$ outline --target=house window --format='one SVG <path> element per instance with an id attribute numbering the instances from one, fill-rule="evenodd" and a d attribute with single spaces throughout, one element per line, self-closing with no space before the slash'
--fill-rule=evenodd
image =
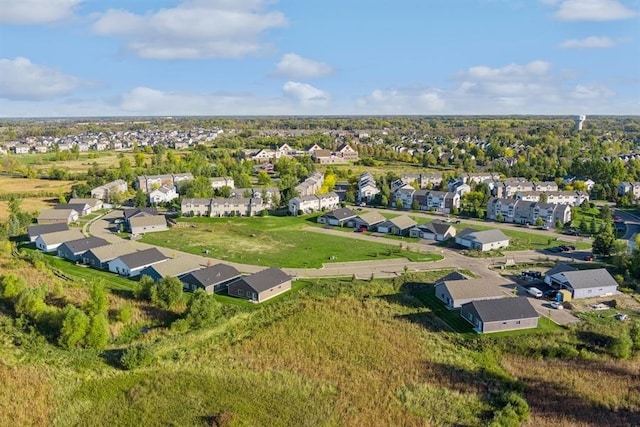
<path id="1" fill-rule="evenodd" d="M 244 293 L 242 289 L 238 289 L 237 292 L 237 293 L 239 296 L 243 296 L 244 294 Z"/>
<path id="2" fill-rule="evenodd" d="M 519 321 L 516 321 L 516 324 L 521 324 L 521 321 L 517 320 Z"/>

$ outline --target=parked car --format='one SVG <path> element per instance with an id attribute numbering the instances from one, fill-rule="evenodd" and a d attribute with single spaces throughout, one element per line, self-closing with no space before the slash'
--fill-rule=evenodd
<path id="1" fill-rule="evenodd" d="M 542 298 L 543 294 L 543 292 L 537 288 L 533 287 L 527 289 L 527 292 L 531 295 L 537 298 Z"/>
<path id="2" fill-rule="evenodd" d="M 572 245 L 568 245 L 565 247 L 569 248 L 570 251 L 572 251 L 576 250 L 576 247 Z"/>
<path id="3" fill-rule="evenodd" d="M 594 256 L 592 255 L 587 255 L 583 257 L 583 260 L 588 261 L 594 261 Z"/>
<path id="4" fill-rule="evenodd" d="M 570 251 L 570 248 L 568 246 L 562 245 L 558 247 L 562 252 Z"/>
<path id="5" fill-rule="evenodd" d="M 628 320 L 628 315 L 623 313 L 618 313 L 614 316 L 617 320 L 624 321 Z"/>
<path id="6" fill-rule="evenodd" d="M 563 304 L 557 301 L 554 301 L 550 304 L 552 308 L 557 309 L 564 309 Z"/>

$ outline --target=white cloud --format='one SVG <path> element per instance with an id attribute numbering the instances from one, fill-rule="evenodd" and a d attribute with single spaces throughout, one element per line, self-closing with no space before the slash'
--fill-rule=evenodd
<path id="1" fill-rule="evenodd" d="M 623 4 L 618 0 L 563 0 L 554 15 L 558 19 L 568 21 L 606 21 L 627 19 L 636 16 L 637 13 Z"/>
<path id="2" fill-rule="evenodd" d="M 577 82 L 576 77 L 564 72 L 554 72 L 550 63 L 543 61 L 533 61 L 525 64 L 512 63 L 501 67 L 492 67 L 484 65 L 474 66 L 457 74 L 455 85 L 448 89 L 442 88 L 429 88 L 377 89 L 356 101 L 356 113 L 361 114 L 571 114 L 576 111 L 588 111 L 592 114 L 619 114 L 623 111 L 627 114 L 638 110 L 638 105 L 620 103 L 619 98 L 615 92 L 604 83 L 592 82 Z"/>
<path id="3" fill-rule="evenodd" d="M 291 81 L 287 81 L 283 86 L 282 90 L 285 95 L 297 101 L 303 106 L 309 106 L 314 104 L 319 105 L 326 105 L 330 99 L 330 97 L 328 93 L 309 84 Z"/>
<path id="4" fill-rule="evenodd" d="M 562 43 L 558 46 L 562 48 L 577 49 L 585 49 L 610 48 L 615 46 L 621 43 L 621 41 L 612 39 L 608 37 L 603 37 L 591 36 L 583 39 L 573 39 L 567 40 Z"/>
<path id="5" fill-rule="evenodd" d="M 88 86 L 93 84 L 80 78 L 65 74 L 55 69 L 32 63 L 28 58 L 18 57 L 12 60 L 0 58 L 0 98 L 15 100 L 42 100 L 71 94 L 75 90 L 82 86 Z"/>
<path id="6" fill-rule="evenodd" d="M 266 31 L 287 25 L 287 18 L 280 11 L 269 11 L 265 9 L 270 0 L 193 0 L 183 2 L 175 7 L 151 11 L 141 15 L 124 10 L 111 9 L 101 15 L 92 27 L 94 32 L 101 35 L 117 37 L 123 40 L 127 50 L 142 58 L 155 59 L 166 59 L 229 58 L 237 58 L 252 54 L 258 54 L 269 48 L 260 39 Z"/>
<path id="7" fill-rule="evenodd" d="M 333 72 L 333 68 L 329 65 L 325 63 L 304 58 L 294 53 L 286 53 L 276 66 L 276 70 L 274 74 L 281 77 L 299 79 L 327 76 Z"/>
<path id="8" fill-rule="evenodd" d="M 83 0 L 0 0 L 0 22 L 12 24 L 36 24 L 58 21 L 72 16 L 74 8 L 80 4 Z"/>
<path id="9" fill-rule="evenodd" d="M 373 91 L 368 95 L 357 100 L 357 114 L 442 114 L 446 113 L 446 104 L 439 91 L 430 89 L 417 89 L 407 88 L 405 89 L 377 89 Z"/>

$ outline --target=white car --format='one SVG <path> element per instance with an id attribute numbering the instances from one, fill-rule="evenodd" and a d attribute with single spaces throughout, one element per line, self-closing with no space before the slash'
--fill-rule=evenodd
<path id="1" fill-rule="evenodd" d="M 562 309 L 564 308 L 561 302 L 554 301 L 550 303 L 551 307 L 555 309 Z"/>

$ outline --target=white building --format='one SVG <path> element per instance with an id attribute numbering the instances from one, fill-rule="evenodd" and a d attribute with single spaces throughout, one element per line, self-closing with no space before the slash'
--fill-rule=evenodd
<path id="1" fill-rule="evenodd" d="M 149 195 L 149 202 L 152 204 L 166 203 L 176 199 L 179 197 L 175 187 L 171 186 L 163 185 L 157 189 L 150 192 Z"/>

